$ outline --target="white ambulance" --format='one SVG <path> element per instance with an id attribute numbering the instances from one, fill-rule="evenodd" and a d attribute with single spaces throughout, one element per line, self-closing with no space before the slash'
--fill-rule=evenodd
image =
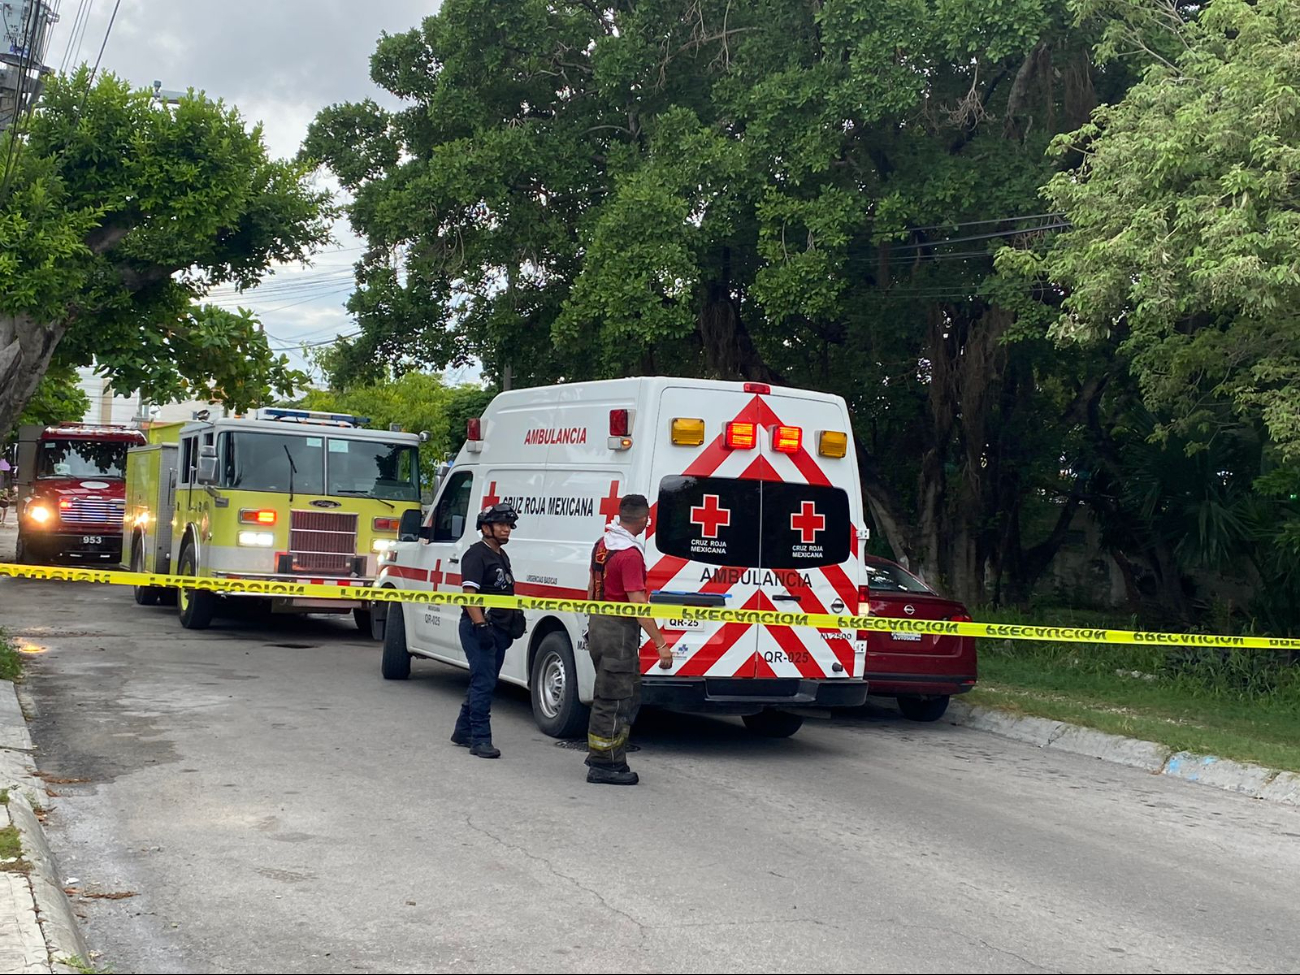
<path id="1" fill-rule="evenodd" d="M 477 538 L 475 515 L 496 502 L 510 502 L 520 515 L 508 547 L 519 595 L 586 599 L 591 551 L 626 493 L 644 493 L 653 505 L 645 549 L 651 603 L 852 614 L 866 604 L 861 554 L 866 534 L 849 414 L 842 397 L 760 384 L 649 377 L 516 390 L 497 395 L 482 417 L 469 421 L 469 436 L 421 526 L 411 511 L 374 584 L 403 590 L 461 592 L 459 562 Z M 648 637 L 642 650 L 643 704 L 674 710 L 742 715 L 751 730 L 778 738 L 795 733 L 803 719 L 787 709 L 857 706 L 865 701 L 865 632 L 670 620 L 661 623 L 675 660 L 671 670 L 662 670 Z M 527 633 L 508 650 L 501 679 L 530 689 L 535 719 L 544 733 L 561 738 L 584 735 L 595 675 L 585 644 L 586 616 L 529 612 Z M 459 607 L 379 602 L 386 607 L 382 676 L 405 680 L 415 655 L 467 668 L 458 637 Z"/>

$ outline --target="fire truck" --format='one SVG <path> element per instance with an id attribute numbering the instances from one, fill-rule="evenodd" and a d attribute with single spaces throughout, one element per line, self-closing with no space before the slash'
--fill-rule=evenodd
<path id="1" fill-rule="evenodd" d="M 19 431 L 16 483 L 19 489 L 17 561 L 37 564 L 63 557 L 79 560 L 120 560 L 123 542 L 124 488 L 123 476 L 129 447 L 145 443 L 144 435 L 129 426 L 106 424 L 64 424 L 55 426 L 23 425 Z"/>
<path id="2" fill-rule="evenodd" d="M 127 545 L 122 562 L 133 570 L 203 577 L 358 586 L 373 582 L 379 556 L 395 544 L 402 514 L 421 510 L 418 451 L 423 434 L 366 429 L 369 419 L 345 414 L 268 407 L 248 415 L 170 425 L 151 432 L 151 443 L 131 449 L 127 462 Z M 200 588 L 176 590 L 137 586 L 135 600 L 144 605 L 175 601 L 184 628 L 205 629 L 216 615 L 259 607 L 278 613 L 352 613 L 359 628 L 370 635 L 372 624 L 369 603 L 358 601 L 220 594 Z"/>

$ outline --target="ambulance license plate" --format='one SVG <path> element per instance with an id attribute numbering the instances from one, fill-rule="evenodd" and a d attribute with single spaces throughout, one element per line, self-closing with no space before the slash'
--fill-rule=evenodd
<path id="1" fill-rule="evenodd" d="M 97 547 L 103 544 L 103 536 L 95 535 L 83 535 L 81 539 L 81 544 L 85 546 L 92 546 Z"/>

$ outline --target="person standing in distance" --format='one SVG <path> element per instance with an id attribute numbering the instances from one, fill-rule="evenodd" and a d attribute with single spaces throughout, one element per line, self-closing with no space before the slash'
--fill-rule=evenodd
<path id="1" fill-rule="evenodd" d="M 470 748 L 470 754 L 483 758 L 499 758 L 501 753 L 493 744 L 490 721 L 491 705 L 506 651 L 513 641 L 524 634 L 523 612 L 516 609 L 485 609 L 466 605 L 459 624 L 459 636 L 470 669 L 470 684 L 451 738 L 452 743 Z M 461 562 L 463 592 L 484 595 L 514 595 L 514 580 L 510 561 L 504 550 L 517 523 L 518 515 L 509 504 L 496 504 L 482 511 L 475 521 L 483 537 L 466 551 Z"/>
<path id="2" fill-rule="evenodd" d="M 595 615 L 589 616 L 588 647 L 596 673 L 588 736 L 588 782 L 599 784 L 636 785 L 640 777 L 627 766 L 626 754 L 631 722 L 638 710 L 641 680 L 640 653 L 642 629 L 652 640 L 664 669 L 672 668 L 673 657 L 655 620 Z M 644 495 L 628 494 L 621 499 L 618 518 L 610 522 L 593 555 L 589 590 L 609 602 L 648 603 L 644 546 L 639 537 L 650 525 L 649 504 Z"/>

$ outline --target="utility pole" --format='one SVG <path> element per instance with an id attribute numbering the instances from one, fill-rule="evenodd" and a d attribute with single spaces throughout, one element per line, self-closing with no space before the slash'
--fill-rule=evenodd
<path id="1" fill-rule="evenodd" d="M 51 27 L 59 19 L 46 0 L 3 0 L 0 4 L 0 132 L 5 130 L 34 106 L 42 91 L 45 77 L 53 70 L 44 63 Z"/>

